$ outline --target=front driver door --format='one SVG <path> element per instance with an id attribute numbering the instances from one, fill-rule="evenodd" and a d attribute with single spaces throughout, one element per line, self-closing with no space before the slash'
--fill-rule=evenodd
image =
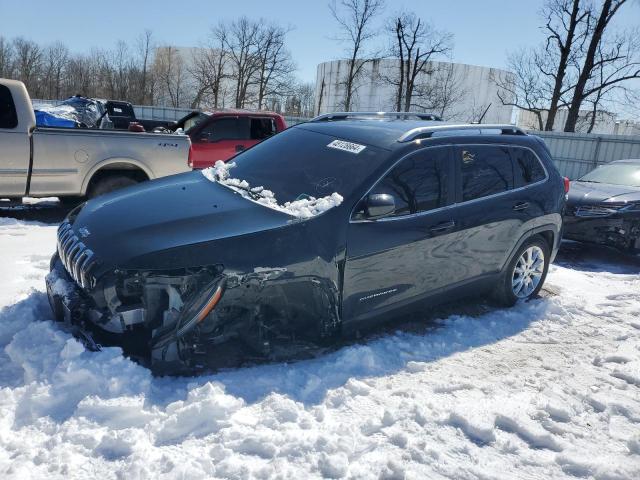
<path id="1" fill-rule="evenodd" d="M 217 160 L 227 161 L 238 153 L 246 148 L 245 143 L 249 138 L 249 121 L 248 117 L 227 116 L 222 117 L 215 117 L 205 126 L 198 132 L 193 140 L 192 157 L 195 168 L 204 168 L 213 166 Z"/>
<path id="2" fill-rule="evenodd" d="M 348 227 L 347 240 L 347 254 L 343 285 L 343 318 L 346 323 L 383 313 L 387 309 L 406 304 L 457 281 L 455 267 L 451 263 L 450 246 L 452 233 L 455 229 L 451 204 L 455 187 L 454 172 L 451 160 L 451 147 L 441 146 L 428 148 L 410 155 L 402 160 L 375 185 L 370 193 L 389 193 L 395 198 L 396 206 L 395 212 L 386 217 L 373 220 L 365 217 L 363 211 L 358 207 Z"/>

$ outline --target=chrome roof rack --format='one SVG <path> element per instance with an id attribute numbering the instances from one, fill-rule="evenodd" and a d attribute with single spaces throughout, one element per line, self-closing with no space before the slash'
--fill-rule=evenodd
<path id="1" fill-rule="evenodd" d="M 310 120 L 311 122 L 330 121 L 353 119 L 392 119 L 392 118 L 405 120 L 408 119 L 415 119 L 429 121 L 443 121 L 440 117 L 431 113 L 409 112 L 334 112 L 320 115 Z"/>
<path id="2" fill-rule="evenodd" d="M 526 135 L 525 131 L 513 125 L 503 124 L 445 124 L 443 125 L 434 125 L 415 128 L 408 131 L 398 138 L 398 142 L 410 142 L 418 139 L 429 138 L 436 136 L 469 135 Z"/>

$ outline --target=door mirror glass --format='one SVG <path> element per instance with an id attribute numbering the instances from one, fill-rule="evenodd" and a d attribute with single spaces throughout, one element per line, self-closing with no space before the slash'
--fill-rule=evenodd
<path id="1" fill-rule="evenodd" d="M 371 194 L 367 196 L 365 204 L 365 213 L 366 217 L 371 219 L 376 218 L 380 218 L 392 214 L 395 210 L 395 200 L 393 196 L 389 194 Z"/>

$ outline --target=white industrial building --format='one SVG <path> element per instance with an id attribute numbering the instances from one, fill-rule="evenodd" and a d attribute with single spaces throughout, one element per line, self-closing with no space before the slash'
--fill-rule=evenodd
<path id="1" fill-rule="evenodd" d="M 498 89 L 492 79 L 497 76 L 512 75 L 507 71 L 493 68 L 448 62 L 429 62 L 425 70 L 430 72 L 420 74 L 418 82 L 424 94 L 420 97 L 414 97 L 411 111 L 428 111 L 451 121 L 494 123 L 510 123 L 514 120 L 512 107 L 503 105 L 497 94 Z M 377 59 L 368 62 L 363 66 L 356 85 L 356 91 L 350 109 L 354 111 L 396 111 L 395 100 L 397 88 L 393 81 L 398 77 L 400 59 Z M 345 87 L 344 82 L 349 63 L 346 59 L 320 63 L 317 68 L 316 91 L 316 112 L 321 113 L 344 110 Z"/>

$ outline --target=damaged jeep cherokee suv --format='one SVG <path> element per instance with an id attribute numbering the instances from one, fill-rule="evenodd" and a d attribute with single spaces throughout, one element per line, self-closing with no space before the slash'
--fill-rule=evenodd
<path id="1" fill-rule="evenodd" d="M 565 190 L 543 142 L 512 126 L 448 125 L 441 122 L 413 121 L 386 114 L 367 119 L 347 114 L 333 114 L 295 126 L 238 155 L 231 164 L 218 163 L 212 168 L 169 177 L 98 197 L 72 211 L 59 229 L 57 251 L 52 260 L 46 288 L 56 317 L 72 326 L 90 348 L 99 348 L 98 343 L 119 344 L 146 357 L 155 371 L 167 374 L 204 369 L 230 340 L 248 345 L 261 354 L 269 354 L 275 341 L 326 339 L 363 328 L 409 306 L 444 301 L 489 291 L 507 306 L 538 294 L 559 245 Z"/>

